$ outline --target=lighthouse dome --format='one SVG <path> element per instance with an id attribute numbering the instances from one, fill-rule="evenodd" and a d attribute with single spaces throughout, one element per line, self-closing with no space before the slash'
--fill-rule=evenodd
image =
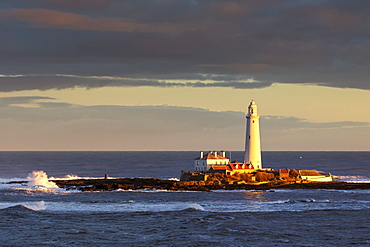
<path id="1" fill-rule="evenodd" d="M 253 100 L 249 103 L 251 104 L 247 107 L 249 108 L 254 107 L 252 108 L 257 108 L 257 105 L 256 104 Z"/>
<path id="2" fill-rule="evenodd" d="M 253 116 L 257 116 L 257 106 L 253 100 L 249 103 L 251 104 L 248 106 L 248 115 Z"/>

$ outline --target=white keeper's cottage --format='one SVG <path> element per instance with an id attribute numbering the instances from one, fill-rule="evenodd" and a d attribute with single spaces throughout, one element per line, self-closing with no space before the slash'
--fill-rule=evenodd
<path id="1" fill-rule="evenodd" d="M 195 171 L 201 171 L 205 172 L 210 170 L 211 167 L 216 166 L 224 166 L 228 165 L 230 161 L 229 159 L 224 156 L 226 156 L 225 151 L 220 151 L 220 154 L 216 151 L 210 152 L 206 154 L 205 155 L 203 151 L 200 151 L 200 155 L 199 157 L 195 159 L 194 164 Z"/>
<path id="2" fill-rule="evenodd" d="M 217 173 L 221 173 L 229 175 L 233 175 L 235 173 L 250 173 L 255 171 L 254 167 L 250 163 L 238 162 L 239 161 L 230 162 L 230 159 L 226 157 L 226 152 L 224 151 L 216 152 L 218 151 L 209 151 L 209 153 L 205 153 L 202 151 L 200 151 L 200 156 L 194 159 L 194 172 Z"/>

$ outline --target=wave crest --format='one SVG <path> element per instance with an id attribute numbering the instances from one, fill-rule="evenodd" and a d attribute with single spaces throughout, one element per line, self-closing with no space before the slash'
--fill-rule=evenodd
<path id="1" fill-rule="evenodd" d="M 41 186 L 47 188 L 60 188 L 53 182 L 49 181 L 47 174 L 43 171 L 32 171 L 32 172 L 28 174 L 27 179 L 32 186 Z"/>

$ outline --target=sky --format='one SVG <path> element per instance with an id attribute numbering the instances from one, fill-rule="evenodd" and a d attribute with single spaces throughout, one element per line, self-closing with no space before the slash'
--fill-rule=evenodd
<path id="1" fill-rule="evenodd" d="M 370 1 L 358 0 L 234 0 L 26 0 L 1 0 L 0 8 L 0 151 L 160 151 L 243 150 L 245 139 L 245 113 L 251 100 L 256 102 L 260 116 L 262 151 L 370 151 Z"/>

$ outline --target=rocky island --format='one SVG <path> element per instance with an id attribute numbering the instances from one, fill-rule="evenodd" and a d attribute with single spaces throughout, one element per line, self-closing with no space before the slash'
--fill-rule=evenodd
<path id="1" fill-rule="evenodd" d="M 65 180 L 50 180 L 58 185 L 58 187 L 68 189 L 75 189 L 83 191 L 101 191 L 124 190 L 156 190 L 179 191 L 201 191 L 224 190 L 264 190 L 285 189 L 333 189 L 342 190 L 365 189 L 370 189 L 370 183 L 353 183 L 340 181 L 322 182 L 310 182 L 301 180 L 292 181 L 294 180 L 276 180 L 261 182 L 246 182 L 243 180 L 237 180 L 218 174 L 215 176 L 211 176 L 207 181 L 178 181 L 170 179 L 144 178 L 130 178 L 108 179 L 87 179 Z"/>

